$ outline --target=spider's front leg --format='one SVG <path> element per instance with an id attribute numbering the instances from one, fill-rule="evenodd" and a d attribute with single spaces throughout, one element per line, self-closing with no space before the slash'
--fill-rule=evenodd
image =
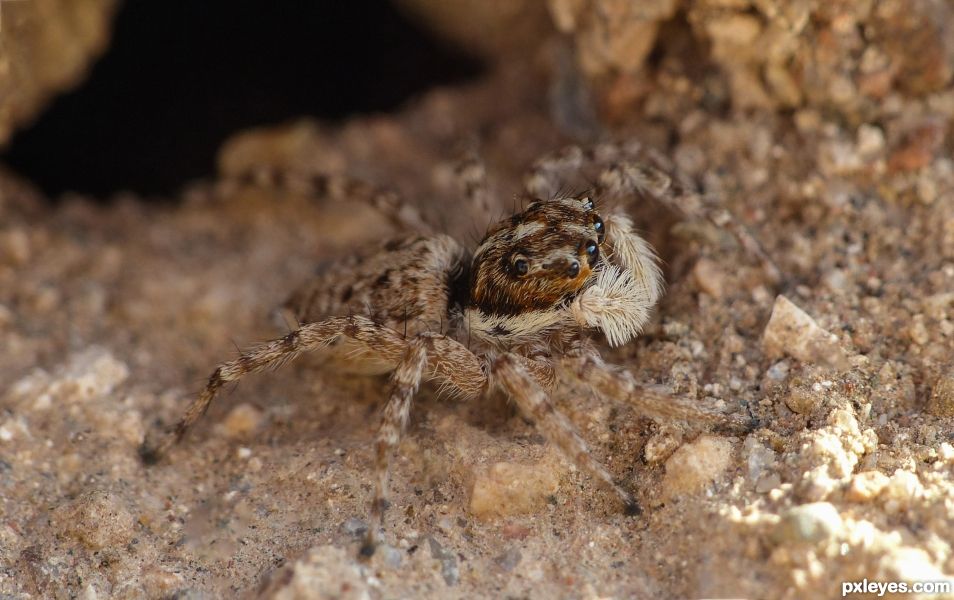
<path id="1" fill-rule="evenodd" d="M 546 197 L 555 193 L 566 174 L 588 171 L 596 177 L 597 184 L 594 192 L 598 196 L 627 196 L 635 194 L 650 198 L 686 218 L 709 222 L 730 232 L 744 250 L 758 259 L 768 277 L 775 283 L 782 281 L 781 271 L 756 238 L 724 207 L 707 201 L 686 178 L 682 177 L 668 159 L 658 152 L 637 143 L 616 144 L 604 143 L 585 148 L 569 146 L 537 161 L 525 178 L 525 186 L 530 194 L 539 197 Z"/>
<path id="2" fill-rule="evenodd" d="M 580 469 L 608 485 L 619 497 L 625 506 L 628 514 L 638 514 L 640 508 L 632 496 L 615 482 L 609 472 L 592 454 L 585 442 L 570 421 L 556 409 L 545 390 L 531 373 L 526 364 L 527 359 L 513 354 L 506 354 L 497 359 L 493 366 L 492 376 L 498 385 L 513 399 L 521 413 L 526 417 L 533 420 L 546 438 L 557 446 L 566 458 Z"/>

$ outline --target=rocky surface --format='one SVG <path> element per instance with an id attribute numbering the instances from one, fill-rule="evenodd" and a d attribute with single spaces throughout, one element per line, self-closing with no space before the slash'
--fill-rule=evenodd
<path id="1" fill-rule="evenodd" d="M 539 73 L 514 63 L 466 89 L 433 91 L 396 115 L 358 119 L 334 129 L 311 121 L 244 133 L 222 148 L 221 174 L 184 192 L 179 202 L 160 207 L 122 196 L 105 206 L 72 197 L 54 208 L 11 173 L 0 176 L 0 593 L 16 597 L 218 597 L 228 594 L 273 598 L 483 597 L 837 597 L 843 581 L 936 581 L 954 574 L 954 383 L 954 171 L 948 136 L 954 97 L 946 82 L 889 92 L 875 107 L 877 118 L 845 118 L 844 106 L 868 106 L 863 97 L 832 111 L 811 101 L 778 115 L 773 105 L 738 114 L 711 100 L 712 79 L 688 76 L 697 48 L 663 52 L 662 71 L 629 107 L 617 136 L 654 145 L 750 228 L 786 275 L 778 286 L 724 233 L 707 224 L 682 222 L 645 200 L 620 199 L 665 258 L 668 291 L 644 336 L 605 357 L 631 369 L 643 381 L 666 384 L 701 401 L 754 413 L 761 427 L 736 438 L 678 423 L 658 423 L 562 382 L 556 401 L 619 480 L 636 492 L 643 514 L 627 517 L 610 494 L 573 469 L 503 402 L 457 403 L 424 388 L 394 467 L 386 543 L 367 563 L 357 558 L 371 492 L 372 440 L 384 382 L 324 372 L 305 360 L 244 381 L 220 399 L 166 463 L 146 469 L 135 452 L 146 430 L 172 422 L 217 362 L 232 356 L 233 348 L 276 335 L 265 315 L 320 263 L 389 234 L 389 226 L 371 210 L 345 203 L 315 203 L 290 192 L 236 183 L 231 176 L 260 165 L 342 172 L 399 189 L 433 221 L 469 244 L 486 223 L 459 208 L 453 179 L 454 155 L 475 150 L 485 159 L 498 210 L 507 211 L 531 162 L 566 142 L 552 122 Z M 771 3 L 690 5 L 689 32 L 711 28 L 709 10 L 763 19 Z M 567 186 L 580 186 L 596 174 L 566 172 Z M 817 40 L 797 36 L 798 56 Z"/>
<path id="2" fill-rule="evenodd" d="M 0 147 L 6 144 L 15 129 L 33 119 L 55 94 L 72 86 L 82 80 L 92 60 L 102 52 L 108 42 L 112 17 L 117 5 L 116 0 L 26 0 L 2 3 L 0 19 Z"/>

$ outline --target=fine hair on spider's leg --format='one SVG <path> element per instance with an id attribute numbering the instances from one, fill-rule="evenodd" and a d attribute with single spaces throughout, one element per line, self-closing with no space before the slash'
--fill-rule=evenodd
<path id="1" fill-rule="evenodd" d="M 238 381 L 244 375 L 262 371 L 274 366 L 279 366 L 305 352 L 312 351 L 329 345 L 343 335 L 360 341 L 371 340 L 375 343 L 375 352 L 386 360 L 397 361 L 405 350 L 406 342 L 397 332 L 381 327 L 362 317 L 338 317 L 315 323 L 308 323 L 282 337 L 254 347 L 242 353 L 236 359 L 224 363 L 214 370 L 203 390 L 187 408 L 179 422 L 158 440 L 146 439 L 139 451 L 145 463 L 156 463 L 195 423 L 206 411 L 220 388 L 228 382 Z"/>
<path id="2" fill-rule="evenodd" d="M 568 146 L 537 161 L 524 179 L 527 190 L 538 195 L 557 186 L 561 173 L 598 169 L 597 182 L 594 192 L 598 197 L 639 193 L 652 199 L 669 209 L 690 219 L 707 221 L 730 232 L 744 250 L 758 259 L 768 277 L 775 283 L 782 281 L 781 271 L 756 238 L 727 210 L 720 206 L 706 202 L 691 183 L 679 175 L 673 164 L 660 153 L 634 142 L 630 143 L 604 143 L 585 148 Z"/>
<path id="3" fill-rule="evenodd" d="M 384 514 L 388 506 L 388 485 L 390 474 L 390 455 L 398 445 L 407 425 L 412 400 L 422 381 L 428 361 L 428 346 L 431 336 L 427 334 L 422 334 L 409 341 L 406 353 L 390 376 L 388 400 L 383 412 L 375 446 L 375 479 L 374 496 L 371 506 L 371 517 L 367 537 L 360 551 L 362 556 L 372 556 L 377 544 L 377 530 L 384 526 Z"/>
<path id="4" fill-rule="evenodd" d="M 638 514 L 640 510 L 639 506 L 632 496 L 615 482 L 609 472 L 594 457 L 584 441 L 570 421 L 561 413 L 555 407 L 544 389 L 523 365 L 520 357 L 510 354 L 504 354 L 494 364 L 492 372 L 495 380 L 513 400 L 522 414 L 526 417 L 535 421 L 536 425 L 547 439 L 558 447 L 566 458 L 578 468 L 588 473 L 611 488 L 619 497 L 626 508 L 627 514 Z"/>

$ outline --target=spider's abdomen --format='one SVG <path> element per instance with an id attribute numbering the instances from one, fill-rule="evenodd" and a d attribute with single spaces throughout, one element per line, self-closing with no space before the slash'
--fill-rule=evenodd
<path id="1" fill-rule="evenodd" d="M 451 281 L 461 269 L 464 252 L 456 241 L 445 235 L 404 237 L 385 242 L 372 252 L 323 265 L 316 276 L 294 292 L 282 306 L 301 323 L 315 322 L 329 317 L 355 315 L 367 316 L 385 326 L 410 336 L 425 331 L 438 331 L 446 324 Z"/>

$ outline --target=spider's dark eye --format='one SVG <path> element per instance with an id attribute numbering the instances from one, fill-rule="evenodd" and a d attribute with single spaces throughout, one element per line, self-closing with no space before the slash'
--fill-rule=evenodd
<path id="1" fill-rule="evenodd" d="M 570 262 L 570 263 L 567 269 L 566 273 L 569 278 L 575 278 L 579 275 L 580 269 L 580 265 L 578 261 L 574 260 Z"/>
<path id="2" fill-rule="evenodd" d="M 588 263 L 592 268 L 597 261 L 599 257 L 599 249 L 598 244 L 594 241 L 591 240 L 586 242 L 584 247 L 584 251 L 587 257 Z"/>
<path id="3" fill-rule="evenodd" d="M 593 200 L 589 197 L 584 197 L 583 199 L 582 197 L 583 206 L 585 210 L 591 210 L 594 208 L 594 204 Z"/>
<path id="4" fill-rule="evenodd" d="M 512 268 L 514 273 L 519 276 L 526 275 L 529 269 L 529 263 L 526 259 L 522 258 L 517 258 L 512 264 Z"/>
<path id="5" fill-rule="evenodd" d="M 603 220 L 597 215 L 593 215 L 592 218 L 594 230 L 596 231 L 598 238 L 598 242 L 602 243 L 602 242 L 605 237 L 605 226 Z"/>

